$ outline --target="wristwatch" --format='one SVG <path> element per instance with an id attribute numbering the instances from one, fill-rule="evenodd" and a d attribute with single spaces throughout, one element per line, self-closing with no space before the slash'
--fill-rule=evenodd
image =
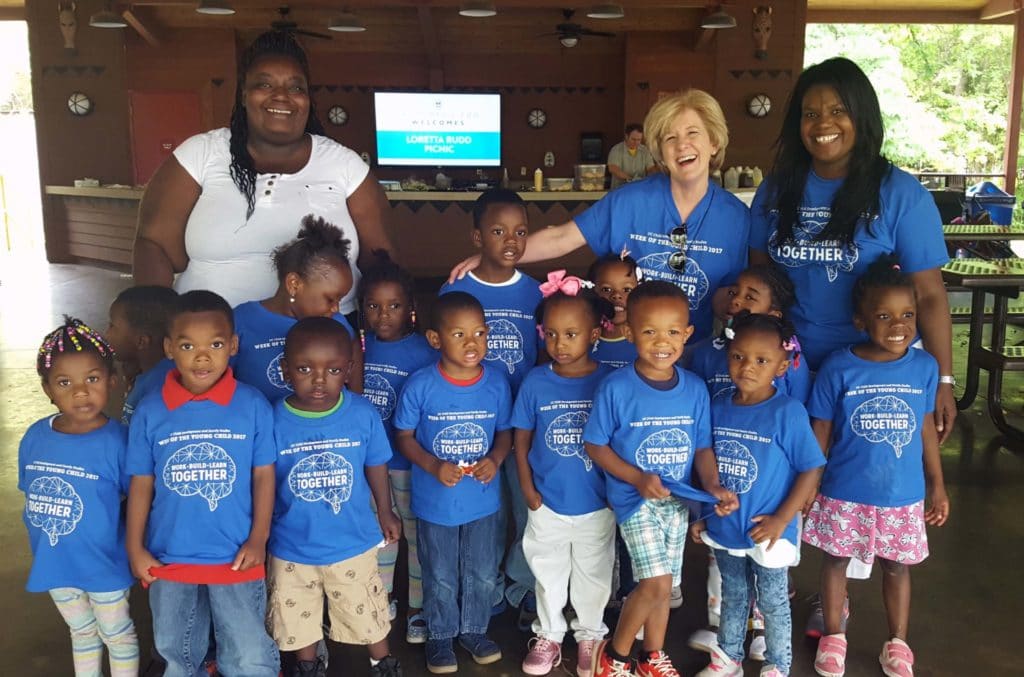
<path id="1" fill-rule="evenodd" d="M 952 386 L 956 386 L 956 378 L 952 375 L 940 375 L 939 382 L 943 384 L 948 384 Z"/>

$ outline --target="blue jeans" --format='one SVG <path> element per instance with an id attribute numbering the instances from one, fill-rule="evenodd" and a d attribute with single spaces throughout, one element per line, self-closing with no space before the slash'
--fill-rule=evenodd
<path id="1" fill-rule="evenodd" d="M 157 651 L 167 662 L 165 677 L 201 677 L 206 675 L 204 664 L 210 637 L 209 628 L 212 621 L 217 644 L 217 659 L 220 672 L 226 676 L 243 675 L 247 677 L 278 677 L 280 666 L 279 651 L 265 629 L 267 591 L 264 580 L 226 585 L 197 585 L 158 580 L 151 585 L 149 594 L 154 626 L 154 639 Z"/>
<path id="2" fill-rule="evenodd" d="M 459 526 L 443 526 L 420 519 L 418 523 L 418 545 L 423 578 L 423 607 L 430 639 L 451 639 L 463 634 L 486 634 L 490 618 L 495 579 L 499 560 L 497 556 L 498 528 L 498 512 L 490 515 Z"/>
<path id="3" fill-rule="evenodd" d="M 717 548 L 714 552 L 722 578 L 722 592 L 721 615 L 718 637 L 719 646 L 731 659 L 741 662 L 744 657 L 743 645 L 751 606 L 752 592 L 756 591 L 756 604 L 764 616 L 766 645 L 765 664 L 774 664 L 783 674 L 789 674 L 792 662 L 791 629 L 792 625 L 788 595 L 787 567 L 765 568 L 748 557 L 737 557 Z"/>
<path id="4" fill-rule="evenodd" d="M 535 579 L 523 553 L 522 542 L 528 518 L 528 511 L 520 485 L 515 459 L 510 456 L 501 467 L 501 474 L 504 479 L 503 496 L 497 529 L 501 536 L 496 547 L 499 564 L 505 553 L 505 544 L 509 511 L 515 522 L 515 533 L 504 562 L 504 571 L 498 570 L 495 586 L 494 604 L 500 603 L 503 594 L 511 606 L 519 606 L 527 593 L 534 591 Z"/>

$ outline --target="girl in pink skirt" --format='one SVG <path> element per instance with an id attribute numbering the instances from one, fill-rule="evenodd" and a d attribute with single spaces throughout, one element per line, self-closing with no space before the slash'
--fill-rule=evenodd
<path id="1" fill-rule="evenodd" d="M 901 271 L 895 257 L 885 256 L 872 263 L 853 289 L 854 325 L 866 334 L 869 341 L 836 351 L 823 362 L 807 406 L 817 438 L 828 458 L 819 492 L 806 518 L 803 540 L 824 552 L 821 593 L 826 631 L 820 641 L 814 667 L 822 677 L 841 677 L 845 674 L 846 636 L 839 630 L 846 593 L 846 568 L 852 557 L 869 566 L 877 556 L 883 571 L 883 596 L 891 639 L 884 643 L 879 659 L 883 672 L 890 677 L 911 677 L 915 658 L 906 642 L 910 607 L 910 565 L 918 564 L 928 556 L 925 524 L 940 526 L 948 519 L 949 503 L 944 486 L 933 413 L 939 376 L 936 360 L 924 350 L 908 349 L 917 335 L 915 290 L 912 278 Z"/>

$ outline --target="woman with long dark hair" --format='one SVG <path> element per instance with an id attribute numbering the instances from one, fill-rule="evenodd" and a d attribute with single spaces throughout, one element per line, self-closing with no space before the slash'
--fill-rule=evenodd
<path id="1" fill-rule="evenodd" d="M 774 262 L 784 268 L 795 284 L 797 301 L 791 313 L 808 362 L 814 370 L 831 351 L 865 340 L 863 333 L 854 327 L 851 294 L 854 284 L 872 262 L 885 254 L 894 254 L 913 281 L 920 315 L 918 325 L 925 349 L 937 359 L 942 377 L 935 408 L 935 424 L 942 441 L 950 435 L 956 415 L 952 373 L 951 318 L 940 269 L 948 260 L 938 211 L 930 194 L 915 178 L 893 165 L 881 153 L 884 129 L 877 96 L 868 78 L 856 64 L 846 58 L 832 58 L 803 71 L 792 93 L 776 145 L 776 156 L 772 171 L 759 189 L 751 207 L 750 263 Z"/>
<path id="2" fill-rule="evenodd" d="M 143 196 L 134 253 L 134 275 L 137 284 L 173 285 L 181 292 L 199 288 L 215 290 L 234 305 L 271 296 L 278 285 L 270 255 L 274 248 L 291 238 L 305 216 L 311 214 L 338 226 L 352 243 L 351 258 L 358 263 L 361 251 L 392 250 L 382 225 L 386 202 L 378 182 L 357 154 L 325 136 L 309 93 L 309 63 L 300 45 L 288 33 L 273 31 L 258 36 L 241 57 L 231 126 L 196 135 L 182 143 L 153 176 Z M 342 298 L 340 311 L 345 315 L 355 310 L 354 291 Z M 359 270 L 353 265 L 354 289 L 358 286 Z"/>

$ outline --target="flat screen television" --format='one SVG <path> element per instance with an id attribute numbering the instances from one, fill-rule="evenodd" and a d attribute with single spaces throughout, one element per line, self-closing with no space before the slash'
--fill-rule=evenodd
<path id="1" fill-rule="evenodd" d="M 437 166 L 496 167 L 501 165 L 501 137 L 500 95 L 489 93 L 432 93 L 376 92 L 374 96 L 377 155 L 378 164 L 388 166 Z"/>

